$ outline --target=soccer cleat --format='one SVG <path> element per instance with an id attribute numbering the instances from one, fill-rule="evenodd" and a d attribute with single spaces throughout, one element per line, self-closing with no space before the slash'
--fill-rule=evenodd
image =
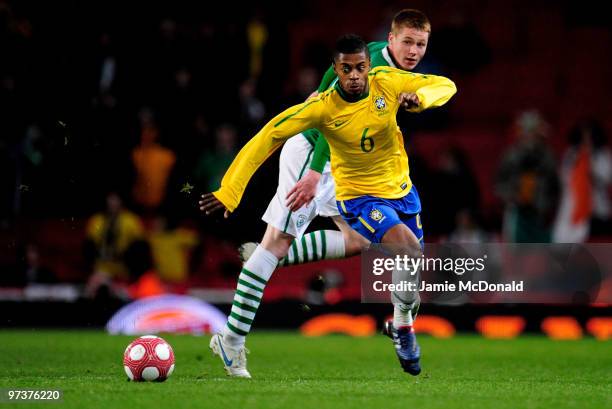
<path id="1" fill-rule="evenodd" d="M 417 342 L 416 337 L 411 327 L 395 328 L 390 320 L 384 323 L 383 334 L 389 336 L 393 341 L 398 358 L 404 371 L 414 376 L 418 375 L 421 371 L 419 362 L 420 358 L 420 348 Z"/>
<path id="2" fill-rule="evenodd" d="M 243 264 L 249 259 L 259 244 L 255 242 L 246 242 L 248 243 L 243 243 L 238 249 L 240 258 Z"/>
<path id="3" fill-rule="evenodd" d="M 247 363 L 246 354 L 248 351 L 244 346 L 239 348 L 231 347 L 223 342 L 223 338 L 221 334 L 216 334 L 212 337 L 209 345 L 214 355 L 218 355 L 223 362 L 224 368 L 228 375 L 228 376 L 244 378 L 252 378 L 246 367 Z"/>

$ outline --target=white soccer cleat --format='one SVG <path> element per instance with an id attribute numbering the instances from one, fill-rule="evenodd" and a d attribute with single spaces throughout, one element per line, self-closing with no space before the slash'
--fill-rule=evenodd
<path id="1" fill-rule="evenodd" d="M 260 243 L 252 242 L 246 242 L 241 245 L 238 249 L 241 261 L 243 262 L 243 265 L 248 260 L 256 249 L 259 244 Z"/>
<path id="2" fill-rule="evenodd" d="M 219 356 L 223 362 L 225 371 L 227 372 L 228 376 L 244 378 L 252 378 L 246 367 L 247 363 L 246 354 L 248 351 L 244 346 L 240 348 L 231 347 L 223 342 L 223 338 L 221 334 L 216 334 L 212 336 L 210 343 L 210 347 L 213 353 Z"/>

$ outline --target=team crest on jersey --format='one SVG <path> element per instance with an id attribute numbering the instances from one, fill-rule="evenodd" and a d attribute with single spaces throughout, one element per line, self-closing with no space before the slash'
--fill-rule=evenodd
<path id="1" fill-rule="evenodd" d="M 299 214 L 296 224 L 297 228 L 301 228 L 305 223 L 307 219 L 307 216 L 303 214 L 301 214 L 300 216 Z"/>
<path id="2" fill-rule="evenodd" d="M 373 220 L 378 222 L 382 221 L 383 217 L 383 216 L 382 212 L 377 209 L 372 209 L 372 210 L 369 215 L 369 217 Z"/>
<path id="3" fill-rule="evenodd" d="M 385 102 L 384 96 L 379 96 L 375 98 L 375 105 L 377 110 L 382 111 L 386 108 L 386 100 Z"/>

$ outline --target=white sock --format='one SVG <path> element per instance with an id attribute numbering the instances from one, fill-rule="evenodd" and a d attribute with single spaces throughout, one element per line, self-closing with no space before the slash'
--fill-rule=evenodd
<path id="1" fill-rule="evenodd" d="M 244 345 L 246 336 L 249 332 L 256 313 L 261 301 L 266 284 L 278 264 L 278 260 L 276 256 L 264 248 L 259 244 L 244 266 L 238 278 L 238 282 L 230 315 L 222 333 L 224 341 L 234 347 L 240 347 Z"/>
<path id="2" fill-rule="evenodd" d="M 345 257 L 345 245 L 343 236 L 340 231 L 328 230 L 320 230 L 304 234 L 301 239 L 296 239 L 293 241 L 286 257 L 279 262 L 279 266 L 285 266 L 327 259 L 336 259 Z"/>
<path id="3" fill-rule="evenodd" d="M 411 309 L 409 305 L 402 303 L 394 303 L 393 325 L 396 329 L 403 327 L 413 327 L 413 319 Z"/>

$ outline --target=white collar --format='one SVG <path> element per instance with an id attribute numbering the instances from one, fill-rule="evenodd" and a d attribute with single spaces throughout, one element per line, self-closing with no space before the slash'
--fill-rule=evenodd
<path id="1" fill-rule="evenodd" d="M 382 55 L 385 60 L 388 64 L 388 65 L 392 67 L 397 68 L 397 67 L 394 62 L 389 53 L 388 46 L 385 46 L 382 51 Z"/>

